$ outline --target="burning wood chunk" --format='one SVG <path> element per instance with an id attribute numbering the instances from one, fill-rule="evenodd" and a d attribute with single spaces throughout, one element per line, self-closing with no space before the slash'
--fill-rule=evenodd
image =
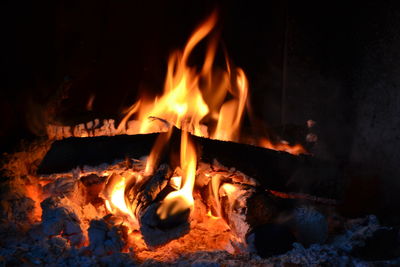
<path id="1" fill-rule="evenodd" d="M 148 207 L 140 217 L 140 226 L 141 233 L 147 245 L 151 247 L 155 247 L 163 245 L 186 234 L 190 232 L 190 227 L 189 218 L 190 210 L 186 210 L 185 212 L 177 214 L 174 216 L 169 216 L 166 220 L 161 220 L 157 214 L 157 210 L 159 207 L 159 203 L 154 203 Z"/>
<path id="2" fill-rule="evenodd" d="M 141 185 L 142 186 L 134 186 L 128 194 L 131 196 L 129 201 L 134 209 L 134 212 L 139 220 L 141 233 L 147 245 L 151 247 L 159 246 L 188 233 L 190 228 L 189 219 L 190 209 L 165 219 L 161 219 L 157 212 L 161 202 L 169 193 L 175 190 L 169 181 L 171 173 L 167 165 L 161 165 L 155 174 L 148 178 L 144 178 Z"/>
<path id="3" fill-rule="evenodd" d="M 107 216 L 102 219 L 98 220 L 93 220 L 90 222 L 90 226 L 88 230 L 89 239 L 90 243 L 89 247 L 93 254 L 99 256 L 110 254 L 116 252 L 121 252 L 125 245 L 125 241 L 127 233 L 127 229 L 121 225 L 115 225 L 115 221 L 114 221 L 112 216 Z"/>
<path id="4" fill-rule="evenodd" d="M 251 188 L 246 188 L 226 183 L 221 186 L 220 190 L 221 202 L 221 208 L 222 216 L 228 223 L 231 229 L 235 234 L 235 235 L 240 241 L 244 241 L 246 236 L 250 229 L 250 225 L 248 224 L 246 219 L 247 213 L 247 201 L 250 197 L 255 191 Z"/>
<path id="5" fill-rule="evenodd" d="M 128 194 L 130 197 L 131 206 L 135 208 L 135 214 L 139 217 L 143 210 L 147 208 L 157 198 L 162 199 L 167 194 L 172 191 L 172 187 L 167 187 L 170 174 L 170 171 L 168 165 L 162 164 L 154 174 L 148 177 L 144 177 L 132 188 Z M 168 190 L 163 192 L 164 189 Z"/>
<path id="6" fill-rule="evenodd" d="M 341 199 L 343 192 L 343 175 L 335 165 L 309 156 L 295 156 L 288 153 L 238 143 L 215 140 L 193 136 L 191 137 L 201 150 L 200 159 L 204 162 L 212 165 L 216 159 L 228 169 L 232 168 L 251 177 L 262 187 L 266 189 L 288 192 L 304 193 L 316 196 L 335 199 Z M 97 166 L 106 163 L 113 163 L 117 160 L 122 160 L 127 157 L 136 158 L 149 154 L 158 134 L 141 135 L 85 138 L 72 138 L 56 141 L 39 166 L 38 173 L 43 174 L 62 173 L 83 165 Z M 180 135 L 180 130 L 174 129 L 172 140 Z"/>
<path id="7" fill-rule="evenodd" d="M 115 121 L 112 119 L 103 119 L 101 126 L 99 118 L 95 120 L 80 124 L 72 126 L 52 125 L 51 124 L 47 126 L 47 133 L 49 140 L 61 140 L 65 138 L 74 137 L 83 137 L 104 136 L 112 136 L 118 134 L 124 134 L 127 132 L 117 132 L 117 129 L 115 127 Z M 140 132 L 135 132 L 136 134 Z"/>

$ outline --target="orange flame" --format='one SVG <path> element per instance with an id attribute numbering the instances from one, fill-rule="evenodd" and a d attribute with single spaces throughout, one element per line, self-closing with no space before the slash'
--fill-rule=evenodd
<path id="1" fill-rule="evenodd" d="M 294 155 L 306 154 L 307 152 L 303 147 L 302 145 L 298 144 L 292 145 L 292 146 L 287 143 L 288 142 L 281 141 L 280 143 L 274 144 L 269 140 L 265 138 L 261 138 L 259 141 L 259 146 L 270 149 L 280 151 L 284 151 Z"/>
<path id="2" fill-rule="evenodd" d="M 196 30 L 187 43 L 183 51 L 175 51 L 170 57 L 168 63 L 168 68 L 164 88 L 164 93 L 160 98 L 156 98 L 153 102 L 142 102 L 138 115 L 138 120 L 141 121 L 139 132 L 144 133 L 152 132 L 154 126 L 153 122 L 148 120 L 149 117 L 161 118 L 173 124 L 179 128 L 192 127 L 190 130 L 197 135 L 202 135 L 200 121 L 209 113 L 209 109 L 203 98 L 200 88 L 200 76 L 193 67 L 188 66 L 188 59 L 194 47 L 203 39 L 208 35 L 215 25 L 216 21 L 216 16 L 214 13 L 209 19 Z M 212 61 L 213 54 L 208 55 L 205 65 L 210 65 L 209 61 Z"/>
<path id="3" fill-rule="evenodd" d="M 192 209 L 194 204 L 194 200 L 192 194 L 195 180 L 197 160 L 196 152 L 195 148 L 188 135 L 187 131 L 182 131 L 181 150 L 180 152 L 181 156 L 181 160 L 180 164 L 183 172 L 183 185 L 179 190 L 169 193 L 161 203 L 157 211 L 158 215 L 162 220 L 175 215 Z"/>
<path id="4" fill-rule="evenodd" d="M 238 141 L 239 137 L 240 124 L 242 119 L 247 98 L 248 90 L 248 82 L 244 72 L 242 69 L 238 68 L 237 71 L 236 83 L 238 90 L 238 97 L 229 101 L 225 102 L 222 106 L 220 111 L 219 116 L 217 127 L 215 132 L 212 137 L 215 139 L 231 141 Z"/>
<path id="5" fill-rule="evenodd" d="M 159 158 L 164 147 L 170 138 L 173 130 L 169 130 L 167 134 L 160 134 L 157 138 L 148 158 L 146 164 L 144 175 L 147 176 L 151 175 L 154 171 L 154 169 L 157 165 Z"/>
<path id="6" fill-rule="evenodd" d="M 137 119 L 140 123 L 138 133 L 148 133 L 156 131 L 157 126 L 151 118 L 157 118 L 167 121 L 177 127 L 199 136 L 208 136 L 208 132 L 201 123 L 204 118 L 216 126 L 212 133 L 213 138 L 237 141 L 243 112 L 247 98 L 248 84 L 244 71 L 240 68 L 232 70 L 226 58 L 227 71 L 213 71 L 213 67 L 218 41 L 217 39 L 213 39 L 209 42 L 202 68 L 199 72 L 195 67 L 188 66 L 188 60 L 194 49 L 205 37 L 211 33 L 216 24 L 217 16 L 214 12 L 210 17 L 195 30 L 182 51 L 178 50 L 171 54 L 168 63 L 168 67 L 164 87 L 164 94 L 153 101 L 147 101 L 143 98 L 133 105 L 118 127 L 119 132 L 125 128 L 128 118 L 137 113 Z M 230 91 L 233 99 L 223 104 L 224 100 Z M 233 71 L 235 79 L 231 78 Z"/>
<path id="7" fill-rule="evenodd" d="M 169 59 L 163 94 L 155 99 L 150 99 L 143 97 L 131 107 L 117 128 L 117 133 L 124 133 L 130 117 L 135 115 L 137 120 L 136 129 L 129 133 L 148 133 L 165 131 L 165 125 L 169 128 L 173 125 L 198 136 L 210 137 L 214 139 L 239 142 L 240 138 L 240 129 L 243 119 L 248 98 L 249 85 L 244 71 L 240 68 L 233 67 L 225 53 L 226 70 L 214 67 L 214 61 L 218 45 L 218 38 L 210 38 L 205 54 L 202 68 L 199 71 L 196 67 L 189 66 L 188 61 L 195 47 L 208 36 L 212 34 L 217 21 L 217 14 L 213 13 L 195 30 L 187 42 L 183 50 L 178 50 L 172 53 Z M 304 149 L 300 144 L 293 147 L 282 143 L 274 144 L 265 138 L 257 141 L 260 146 L 272 149 L 286 151 L 293 154 L 305 153 Z"/>
<path id="8" fill-rule="evenodd" d="M 103 194 L 105 198 L 105 203 L 107 210 L 113 213 L 120 213 L 125 215 L 129 218 L 133 225 L 138 225 L 137 219 L 130 208 L 129 209 L 127 205 L 125 199 L 125 191 L 127 184 L 131 182 L 134 179 L 139 178 L 133 173 L 126 173 L 121 176 L 114 173 L 110 177 L 107 183 L 105 191 Z"/>

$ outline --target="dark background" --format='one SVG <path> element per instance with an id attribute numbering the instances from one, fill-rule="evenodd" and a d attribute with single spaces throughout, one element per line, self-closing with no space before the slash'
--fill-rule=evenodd
<path id="1" fill-rule="evenodd" d="M 244 69 L 250 81 L 250 94 L 256 114 L 272 127 L 287 124 L 304 125 L 308 119 L 314 119 L 319 139 L 312 152 L 318 157 L 333 161 L 360 179 L 355 186 L 358 192 L 365 191 L 364 182 L 377 181 L 391 204 L 399 189 L 400 99 L 400 10 L 395 1 L 365 1 L 361 3 L 334 1 L 146 1 L 77 0 L 53 1 L 4 1 L 0 10 L 2 43 L 1 62 L 4 76 L 0 85 L 0 146 L 2 152 L 15 150 L 22 139 L 30 140 L 44 134 L 44 125 L 57 117 L 65 121 L 86 120 L 86 116 L 109 117 L 118 116 L 123 108 L 133 103 L 139 91 L 154 90 L 161 91 L 169 52 L 183 46 L 194 27 L 215 8 L 219 8 L 222 39 L 234 63 Z M 85 108 L 89 97 L 95 95 L 93 110 L 89 115 Z"/>

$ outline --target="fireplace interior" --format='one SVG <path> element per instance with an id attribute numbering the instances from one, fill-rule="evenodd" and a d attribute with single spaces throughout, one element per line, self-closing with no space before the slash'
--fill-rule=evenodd
<path id="1" fill-rule="evenodd" d="M 148 3 L 103 0 L 99 1 L 76 1 L 8 3 L 4 6 L 5 77 L 1 92 L 0 146 L 2 154 L 0 197 L 0 262 L 5 266 L 297 266 L 400 266 L 399 166 L 398 80 L 400 9 L 394 2 L 367 1 L 363 3 L 268 1 L 261 3 L 248 3 L 240 1 L 159 1 Z"/>

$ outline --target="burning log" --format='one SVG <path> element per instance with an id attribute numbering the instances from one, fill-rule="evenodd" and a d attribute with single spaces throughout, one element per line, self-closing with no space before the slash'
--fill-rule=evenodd
<path id="1" fill-rule="evenodd" d="M 306 193 L 315 196 L 334 199 L 341 199 L 343 187 L 343 178 L 339 169 L 331 163 L 314 158 L 308 155 L 295 156 L 287 153 L 249 145 L 192 136 L 201 151 L 200 160 L 211 164 L 216 160 L 226 167 L 236 169 L 255 179 L 264 188 L 284 192 Z M 39 166 L 37 173 L 44 175 L 66 172 L 78 167 L 88 166 L 98 166 L 105 163 L 110 164 L 127 157 L 132 158 L 138 158 L 149 154 L 158 134 L 147 134 L 143 135 L 123 135 L 108 137 L 78 138 L 71 138 L 55 141 Z M 174 147 L 173 140 L 177 139 L 180 134 L 180 130 L 175 130 L 169 147 Z"/>
<path id="2" fill-rule="evenodd" d="M 158 169 L 151 177 L 144 179 L 140 186 L 135 186 L 129 191 L 128 197 L 134 212 L 139 220 L 140 228 L 143 237 L 147 245 L 151 247 L 156 247 L 167 243 L 188 233 L 190 229 L 189 216 L 191 211 L 190 207 L 183 209 L 176 213 L 172 213 L 175 207 L 182 205 L 183 199 L 177 198 L 174 200 L 166 200 L 173 194 L 179 191 L 181 184 L 182 174 L 175 174 L 173 178 L 167 164 L 163 164 Z M 164 217 L 160 210 L 164 208 L 166 201 L 173 201 L 166 204 L 171 210 L 167 210 L 168 216 Z M 178 183 L 175 178 L 180 178 Z M 174 172 L 180 172 L 179 168 Z"/>
<path id="3" fill-rule="evenodd" d="M 98 166 L 102 164 L 111 164 L 118 160 L 122 161 L 125 157 L 134 158 L 139 158 L 145 155 L 148 155 L 158 134 L 149 134 L 145 135 L 136 135 L 132 136 L 124 135 L 87 138 L 69 138 L 54 142 L 36 172 L 41 175 L 45 175 L 57 173 L 64 173 L 70 171 L 75 168 L 82 167 L 85 165 L 92 166 Z"/>

